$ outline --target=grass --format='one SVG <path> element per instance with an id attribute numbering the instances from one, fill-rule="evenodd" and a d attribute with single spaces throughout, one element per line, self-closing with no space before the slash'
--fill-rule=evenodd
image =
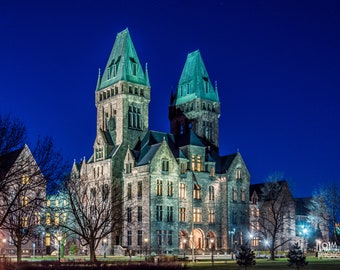
<path id="1" fill-rule="evenodd" d="M 307 257 L 308 265 L 300 269 L 313 270 L 330 270 L 335 269 L 340 270 L 340 259 L 325 259 L 319 260 L 314 257 Z M 239 269 L 245 269 L 237 265 L 235 261 L 215 261 L 213 269 L 211 262 L 205 261 L 207 262 L 188 263 L 188 268 L 192 270 L 197 270 L 212 269 L 216 270 L 229 269 L 236 269 L 241 270 Z M 266 259 L 260 259 L 256 260 L 256 265 L 252 267 L 248 267 L 247 269 L 251 269 L 258 270 L 267 269 L 265 270 L 274 269 L 276 270 L 281 269 L 289 269 L 286 257 L 281 259 L 276 259 L 275 261 L 271 261 Z"/>

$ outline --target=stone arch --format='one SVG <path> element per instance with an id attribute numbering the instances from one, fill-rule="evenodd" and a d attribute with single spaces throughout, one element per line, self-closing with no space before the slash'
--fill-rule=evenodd
<path id="1" fill-rule="evenodd" d="M 217 239 L 216 235 L 213 231 L 209 231 L 207 234 L 206 239 L 206 248 L 208 249 L 212 249 L 212 248 L 216 249 L 217 247 Z"/>

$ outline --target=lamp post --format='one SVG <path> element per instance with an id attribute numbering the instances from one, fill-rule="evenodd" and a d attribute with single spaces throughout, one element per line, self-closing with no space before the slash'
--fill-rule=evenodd
<path id="1" fill-rule="evenodd" d="M 214 252 L 214 239 L 212 238 L 210 239 L 211 245 L 211 255 L 212 269 L 214 269 L 214 254 L 213 256 Z"/>
<path id="2" fill-rule="evenodd" d="M 144 239 L 145 247 L 145 255 L 147 258 L 148 250 L 148 238 L 146 238 Z"/>
<path id="3" fill-rule="evenodd" d="M 234 259 L 233 257 L 234 253 L 234 249 L 233 244 L 234 246 L 234 240 L 235 228 L 233 228 L 230 232 L 229 230 L 230 237 L 231 235 L 230 240 L 231 238 L 230 244 L 230 248 L 231 252 L 230 250 L 231 256 L 232 261 Z"/>
<path id="4" fill-rule="evenodd" d="M 106 258 L 106 252 L 108 239 L 106 238 L 103 239 L 104 253 L 104 258 Z"/>
<path id="5" fill-rule="evenodd" d="M 184 262 L 186 258 L 185 251 L 186 253 L 186 244 L 187 240 L 185 239 L 183 239 L 183 243 L 184 257 Z"/>
<path id="6" fill-rule="evenodd" d="M 62 239 L 62 235 L 60 234 L 57 235 L 58 245 L 58 261 L 60 264 L 60 244 Z"/>

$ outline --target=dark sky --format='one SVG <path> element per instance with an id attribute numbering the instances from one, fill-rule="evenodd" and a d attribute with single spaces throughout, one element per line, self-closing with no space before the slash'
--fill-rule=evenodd
<path id="1" fill-rule="evenodd" d="M 289 182 L 295 196 L 309 196 L 322 182 L 339 181 L 340 151 L 340 108 L 339 104 L 340 74 L 340 1 L 275 1 L 231 1 L 215 0 L 203 1 L 181 0 L 166 1 L 86 0 L 32 1 L 0 0 L 0 113 L 11 113 L 24 121 L 33 142 L 37 135 L 51 135 L 67 159 L 79 161 L 83 156 L 90 157 L 95 137 L 96 119 L 94 92 L 99 68 L 104 68 L 117 33 L 128 28 L 143 67 L 147 61 L 152 89 L 150 108 L 150 128 L 159 131 L 170 131 L 167 113 L 170 91 L 175 90 L 188 53 L 199 48 L 211 80 L 217 81 L 222 110 L 220 120 L 220 154 L 231 154 L 239 149 L 252 176 L 252 183 L 265 181 L 272 174 L 282 174 Z"/>

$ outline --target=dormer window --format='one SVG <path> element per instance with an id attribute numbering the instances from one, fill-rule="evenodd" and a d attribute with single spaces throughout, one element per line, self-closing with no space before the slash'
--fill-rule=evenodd
<path id="1" fill-rule="evenodd" d="M 204 83 L 204 88 L 206 93 L 208 93 L 209 88 L 208 85 L 208 77 L 203 77 Z"/>
<path id="2" fill-rule="evenodd" d="M 163 160 L 162 163 L 162 171 L 164 172 L 168 172 L 169 170 L 169 160 Z"/>
<path id="3" fill-rule="evenodd" d="M 137 75 L 137 64 L 134 58 L 130 57 L 131 65 L 132 75 L 135 76 Z"/>

